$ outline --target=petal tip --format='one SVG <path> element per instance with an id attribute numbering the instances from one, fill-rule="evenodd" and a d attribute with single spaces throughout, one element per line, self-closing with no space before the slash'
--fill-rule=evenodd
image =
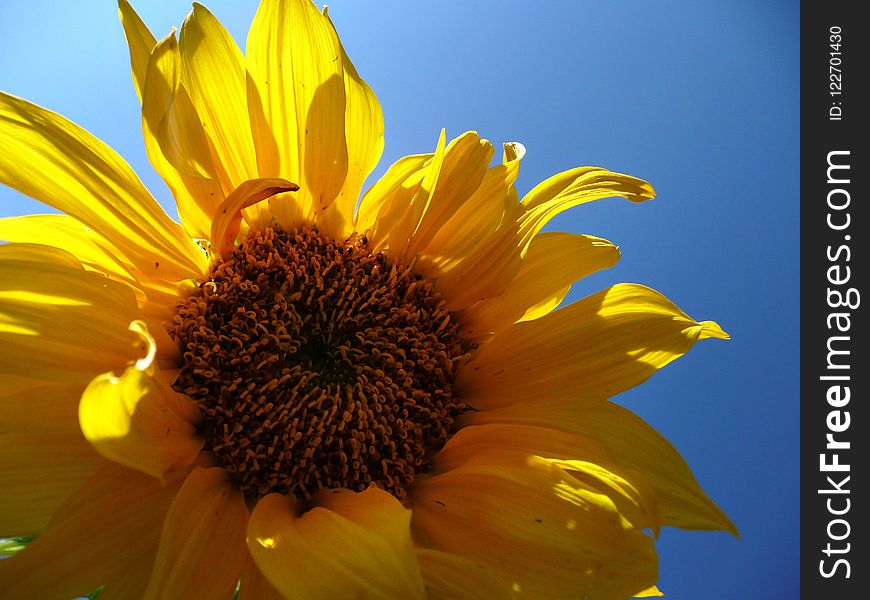
<path id="1" fill-rule="evenodd" d="M 656 197 L 656 191 L 650 183 L 641 179 L 637 179 L 638 187 L 635 192 L 627 196 L 630 201 L 638 203 L 653 199 Z"/>
<path id="2" fill-rule="evenodd" d="M 515 141 L 511 142 L 507 142 L 503 144 L 503 163 L 507 163 L 516 160 L 522 159 L 526 153 L 526 148 L 522 143 Z"/>
<path id="3" fill-rule="evenodd" d="M 638 593 L 633 597 L 636 598 L 664 597 L 664 595 L 655 584 Z"/>
<path id="4" fill-rule="evenodd" d="M 700 327 L 699 339 L 703 340 L 704 339 L 713 338 L 725 340 L 730 340 L 730 335 L 726 332 L 714 321 L 703 321 L 698 324 Z"/>

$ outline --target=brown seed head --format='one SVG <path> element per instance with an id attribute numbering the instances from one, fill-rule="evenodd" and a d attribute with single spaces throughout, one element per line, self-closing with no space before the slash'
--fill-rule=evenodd
<path id="1" fill-rule="evenodd" d="M 218 260 L 194 294 L 180 302 L 171 329 L 185 360 L 174 387 L 197 402 L 204 417 L 200 427 L 206 447 L 232 475 L 238 486 L 255 499 L 272 492 L 288 493 L 306 500 L 320 489 L 342 487 L 361 491 L 373 483 L 402 499 L 416 474 L 427 469 L 429 458 L 448 440 L 455 417 L 467 408 L 454 399 L 452 385 L 458 364 L 465 358 L 455 322 L 431 282 L 414 275 L 409 267 L 390 260 L 382 253 L 370 253 L 365 239 L 355 235 L 342 244 L 326 238 L 309 226 L 288 233 L 279 227 L 252 232 L 232 253 Z"/>

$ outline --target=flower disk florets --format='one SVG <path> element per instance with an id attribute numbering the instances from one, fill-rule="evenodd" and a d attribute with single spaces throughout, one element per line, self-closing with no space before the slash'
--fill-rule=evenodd
<path id="1" fill-rule="evenodd" d="M 250 498 L 258 498 L 275 491 L 307 500 L 319 490 L 341 487 L 362 491 L 372 483 L 401 498 L 416 474 L 426 469 L 431 455 L 442 447 L 451 433 L 454 419 L 466 408 L 454 398 L 452 383 L 464 355 L 457 324 L 431 282 L 413 274 L 409 266 L 390 261 L 383 253 L 370 253 L 365 239 L 355 236 L 340 244 L 307 227 L 289 232 L 276 227 L 250 233 L 232 252 L 215 262 L 208 277 L 178 307 L 171 332 L 183 353 L 184 363 L 174 388 L 196 401 L 204 418 L 199 428 L 208 449 Z"/>

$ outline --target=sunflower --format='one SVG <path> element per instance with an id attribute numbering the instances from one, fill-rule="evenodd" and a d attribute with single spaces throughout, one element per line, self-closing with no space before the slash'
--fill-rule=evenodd
<path id="1" fill-rule="evenodd" d="M 0 93 L 0 181 L 64 213 L 0 219 L 0 321 L 0 534 L 29 543 L 5 542 L 13 556 L 0 562 L 0 588 L 4 597 L 67 599 L 101 589 L 105 598 L 447 598 L 618 598 L 658 594 L 655 537 L 662 526 L 735 531 L 730 521 L 703 492 L 678 452 L 646 423 L 608 398 L 642 382 L 703 338 L 728 338 L 716 323 L 694 321 L 655 290 L 621 283 L 557 310 L 574 281 L 616 263 L 618 250 L 603 238 L 541 230 L 557 213 L 579 204 L 615 195 L 638 203 L 655 195 L 647 182 L 598 167 L 579 167 L 550 177 L 519 199 L 514 184 L 525 148 L 509 142 L 495 165 L 492 144 L 470 131 L 448 142 L 442 130 L 433 152 L 401 158 L 361 194 L 383 150 L 383 118 L 377 99 L 346 56 L 327 14 L 308 0 L 263 0 L 252 23 L 244 56 L 220 22 L 197 3 L 178 32 L 157 41 L 125 0 L 119 0 L 148 156 L 176 199 L 181 224 L 170 220 L 122 158 L 93 136 L 60 116 L 13 96 Z"/>

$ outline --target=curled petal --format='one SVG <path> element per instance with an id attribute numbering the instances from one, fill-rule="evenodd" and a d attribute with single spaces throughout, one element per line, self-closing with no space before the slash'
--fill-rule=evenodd
<path id="1" fill-rule="evenodd" d="M 299 190 L 299 186 L 286 180 L 278 178 L 265 178 L 245 181 L 236 188 L 217 209 L 211 227 L 211 240 L 213 251 L 219 256 L 231 249 L 240 228 L 242 217 L 242 210 L 277 194 Z"/>
<path id="2" fill-rule="evenodd" d="M 84 391 L 79 406 L 79 421 L 83 435 L 100 454 L 109 459 L 160 478 L 169 470 L 191 464 L 202 447 L 202 440 L 196 437 L 194 424 L 199 420 L 198 411 L 187 398 L 175 392 L 157 377 L 150 373 L 156 347 L 149 335 L 149 352 L 133 366 L 127 368 L 120 378 L 108 372 L 95 378 Z"/>
<path id="3" fill-rule="evenodd" d="M 634 202 L 641 202 L 654 197 L 655 192 L 651 185 L 643 180 L 597 167 L 578 167 L 553 176 L 537 185 L 523 198 L 522 202 L 525 212 L 519 222 L 520 228 L 521 246 L 525 248 L 531 240 L 549 220 L 561 212 L 577 205 L 599 199 L 617 196 L 626 198 Z"/>

